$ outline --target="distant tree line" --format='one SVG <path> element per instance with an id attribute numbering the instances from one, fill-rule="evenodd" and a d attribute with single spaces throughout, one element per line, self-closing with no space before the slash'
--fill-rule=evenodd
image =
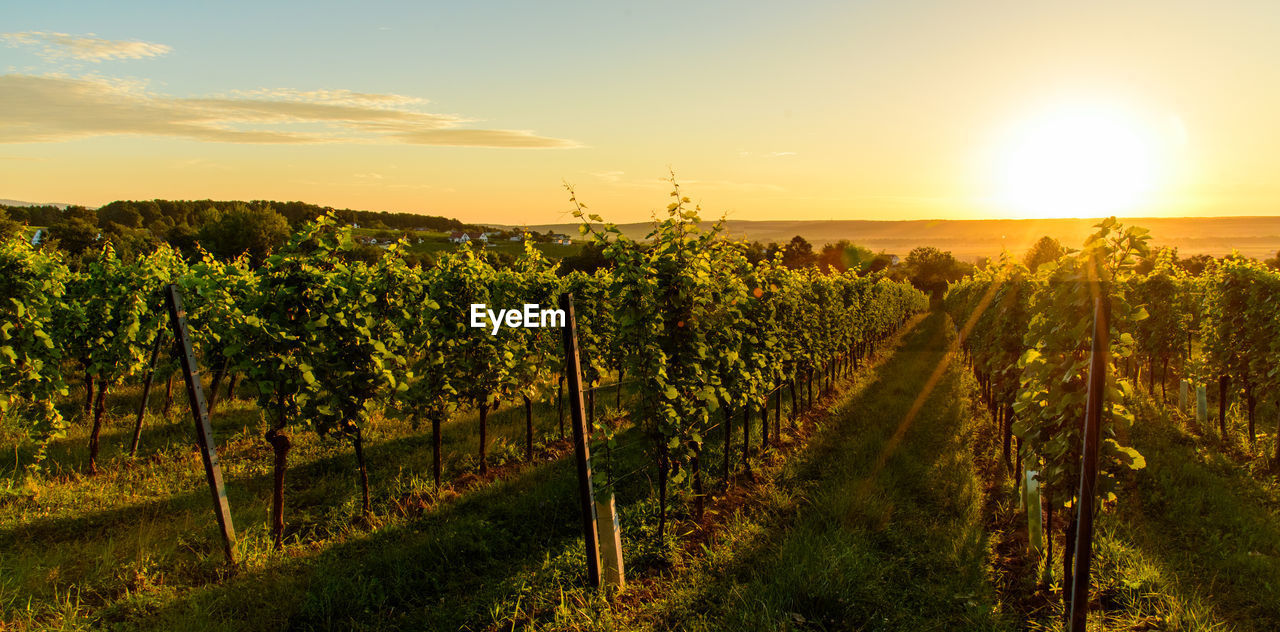
<path id="1" fill-rule="evenodd" d="M 929 247 L 914 248 L 904 260 L 890 253 L 874 253 L 869 249 L 846 240 L 826 244 L 817 252 L 806 239 L 798 235 L 785 243 L 742 242 L 740 246 L 751 265 L 780 256 L 783 266 L 794 270 L 813 268 L 829 275 L 850 271 L 863 275 L 881 273 L 895 281 L 908 280 L 920 290 L 933 294 L 944 292 L 948 283 L 958 280 L 973 270 L 973 265 L 956 259 L 951 252 Z M 588 243 L 578 254 L 566 257 L 561 262 L 560 275 L 576 271 L 591 273 L 610 266 L 600 247 Z"/>
<path id="2" fill-rule="evenodd" d="M 117 200 L 95 210 L 80 206 L 0 206 L 0 235 L 15 231 L 23 224 L 48 227 L 47 239 L 56 247 L 77 257 L 93 246 L 108 243 L 125 259 L 153 250 L 158 243 L 167 242 L 190 256 L 199 246 L 218 256 L 231 257 L 247 251 L 256 263 L 279 246 L 302 224 L 330 211 L 343 223 L 376 229 L 444 231 L 485 231 L 487 227 L 439 216 L 344 209 L 336 210 L 305 202 L 185 200 L 156 200 Z"/>
<path id="3" fill-rule="evenodd" d="M 415 230 L 491 232 L 497 240 L 527 233 L 534 242 L 551 241 L 551 234 L 517 229 L 501 230 L 438 216 L 328 208 L 303 202 L 184 200 L 115 201 L 96 210 L 78 206 L 0 206 L 0 239 L 21 230 L 23 225 L 48 227 L 44 242 L 76 258 L 107 242 L 126 260 L 150 251 L 164 241 L 191 257 L 200 247 L 219 257 L 231 258 L 247 252 L 256 265 L 277 248 L 302 224 L 332 210 L 339 222 L 379 231 L 376 235 L 391 240 Z M 928 246 L 917 247 L 902 258 L 842 240 L 817 249 L 799 234 L 786 243 L 740 242 L 745 256 L 753 264 L 780 256 L 783 266 L 792 269 L 815 268 L 827 274 L 853 271 L 861 275 L 881 273 L 894 280 L 909 280 L 919 289 L 938 297 L 951 284 L 973 271 L 976 265 L 956 259 L 951 252 Z M 600 247 L 588 243 L 576 254 L 561 259 L 559 274 L 577 271 L 591 273 L 610 266 Z M 1022 262 L 1033 271 L 1045 262 L 1055 261 L 1067 251 L 1057 240 L 1045 235 L 1023 255 Z M 1203 253 L 1180 259 L 1172 248 L 1171 259 L 1190 274 L 1199 275 L 1214 257 Z M 383 250 L 371 244 L 358 244 L 349 255 L 369 263 L 380 258 Z M 1150 272 L 1164 248 L 1156 248 L 1136 265 L 1138 274 Z M 482 254 L 493 265 L 506 268 L 515 258 L 499 251 Z M 435 258 L 427 254 L 407 256 L 412 265 L 432 266 Z M 1270 267 L 1280 268 L 1280 254 L 1263 262 Z M 978 259 L 977 269 L 990 265 L 990 258 Z"/>

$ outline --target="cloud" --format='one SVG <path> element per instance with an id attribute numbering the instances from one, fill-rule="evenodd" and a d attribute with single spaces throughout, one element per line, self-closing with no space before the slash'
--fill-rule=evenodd
<path id="1" fill-rule="evenodd" d="M 166 45 L 140 41 L 107 40 L 96 37 L 91 34 L 80 36 L 55 32 L 28 31 L 24 32 L 0 34 L 0 38 L 12 47 L 37 47 L 36 54 L 47 61 L 56 61 L 69 59 L 94 63 L 105 61 L 128 59 L 138 59 L 161 56 L 170 53 L 173 49 Z"/>
<path id="2" fill-rule="evenodd" d="M 728 190 L 744 192 L 771 193 L 782 193 L 787 190 L 777 184 L 753 182 L 743 182 L 723 180 L 684 180 L 680 182 L 682 188 L 688 190 L 707 189 Z"/>
<path id="3" fill-rule="evenodd" d="M 746 150 L 740 150 L 738 153 L 739 156 L 745 158 L 753 157 L 776 158 L 789 157 L 797 155 L 795 151 L 754 152 Z"/>
<path id="4" fill-rule="evenodd" d="M 452 115 L 430 113 L 420 110 L 424 100 L 392 94 L 367 94 L 343 90 L 303 92 L 263 90 L 193 98 L 178 97 L 150 92 L 141 84 L 97 77 L 76 78 L 12 74 L 0 76 L 0 143 L 54 142 L 107 135 L 141 135 L 183 138 L 214 142 L 278 144 L 326 143 L 388 143 L 472 147 L 557 148 L 578 147 L 574 141 L 540 136 L 528 130 L 478 129 L 462 127 L 471 120 Z"/>
<path id="5" fill-rule="evenodd" d="M 705 180 L 679 179 L 680 186 L 687 191 L 712 190 L 726 190 L 753 193 L 784 193 L 786 189 L 776 184 L 755 182 L 743 182 L 724 180 Z M 662 177 L 655 177 L 647 179 L 626 179 L 624 171 L 615 171 L 590 172 L 590 174 L 607 184 L 620 187 L 631 188 L 653 189 L 657 187 L 670 187 L 670 178 Z"/>
<path id="6" fill-rule="evenodd" d="M 261 88 L 252 90 L 235 90 L 229 94 L 235 98 L 305 102 L 335 105 L 347 105 L 365 107 L 395 108 L 429 103 L 426 99 L 393 94 L 362 93 L 344 89 L 303 91 L 287 89 L 269 89 Z"/>
<path id="7" fill-rule="evenodd" d="M 590 174 L 604 181 L 612 184 L 616 184 L 621 182 L 624 172 L 615 170 L 615 171 L 597 172 L 593 172 Z"/>

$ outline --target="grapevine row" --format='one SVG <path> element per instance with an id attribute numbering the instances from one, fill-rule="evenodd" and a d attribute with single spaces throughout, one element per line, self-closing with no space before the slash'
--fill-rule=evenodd
<path id="1" fill-rule="evenodd" d="M 435 481 L 441 482 L 441 426 L 458 410 L 475 410 L 480 421 L 479 469 L 487 469 L 487 415 L 503 401 L 522 402 L 526 410 L 528 458 L 533 450 L 532 403 L 559 396 L 563 358 L 555 329 L 506 327 L 497 334 L 469 323 L 470 305 L 518 307 L 529 302 L 551 307 L 562 292 L 574 294 L 585 382 L 595 384 L 610 372 L 637 382 L 640 396 L 629 416 L 654 445 L 664 509 L 669 485 L 692 487 L 700 507 L 703 465 L 699 459 L 713 413 L 748 413 L 780 388 L 830 388 L 833 379 L 928 304 L 923 294 L 909 285 L 879 278 L 788 269 L 778 259 L 750 265 L 741 245 L 721 238 L 718 227 L 707 228 L 677 189 L 677 201 L 646 241 L 627 240 L 614 228 L 587 217 L 582 230 L 603 245 L 612 269 L 558 276 L 554 265 L 531 246 L 510 268 L 497 268 L 470 247 L 445 254 L 429 269 L 408 265 L 398 245 L 372 263 L 350 255 L 355 246 L 351 231 L 329 215 L 308 224 L 258 266 L 246 256 L 227 261 L 208 254 L 189 262 L 167 247 L 124 262 L 108 246 L 75 271 L 54 255 L 14 238 L 0 246 L 0 264 L 6 299 L 0 306 L 0 414 L 13 417 L 41 446 L 64 433 L 66 424 L 56 405 L 74 383 L 84 384 L 86 424 L 91 420 L 88 471 L 97 472 L 97 446 L 108 393 L 128 379 L 151 380 L 153 352 L 170 343 L 160 292 L 170 282 L 181 288 L 193 341 L 212 376 L 211 408 L 224 378 L 252 391 L 266 420 L 275 471 L 271 529 L 278 544 L 284 531 L 284 486 L 292 433 L 310 432 L 350 443 L 359 467 L 363 510 L 371 510 L 363 440 L 370 422 L 390 410 L 432 427 Z"/>

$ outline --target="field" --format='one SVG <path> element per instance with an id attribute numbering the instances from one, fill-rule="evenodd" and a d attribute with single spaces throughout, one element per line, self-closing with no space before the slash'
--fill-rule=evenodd
<path id="1" fill-rule="evenodd" d="M 971 262 L 984 257 L 995 259 L 1005 250 L 1017 256 L 1025 252 L 1041 237 L 1047 235 L 1067 245 L 1079 244 L 1091 231 L 1097 219 L 1073 219 L 892 220 L 768 221 L 728 220 L 725 225 L 727 236 L 753 241 L 786 243 L 795 235 L 802 236 L 817 247 L 844 239 L 877 252 L 886 252 L 904 257 L 916 246 L 931 246 L 952 252 L 957 258 Z M 1127 222 L 1151 229 L 1154 246 L 1176 247 L 1182 257 L 1204 254 L 1220 257 L 1237 250 L 1244 256 L 1262 259 L 1275 257 L 1280 248 L 1280 217 L 1219 217 L 1123 218 Z M 651 223 L 624 224 L 621 229 L 635 237 L 641 237 L 651 229 Z M 529 227 L 538 231 L 553 230 L 573 234 L 576 224 L 549 224 Z"/>

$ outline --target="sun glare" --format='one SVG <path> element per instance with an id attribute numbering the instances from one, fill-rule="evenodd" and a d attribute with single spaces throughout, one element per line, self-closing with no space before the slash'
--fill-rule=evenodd
<path id="1" fill-rule="evenodd" d="M 1160 162 L 1158 135 L 1138 117 L 1119 108 L 1093 104 L 1073 104 L 1054 108 L 1015 125 L 1001 144 L 996 167 L 996 201 L 1003 211 L 1018 217 L 1096 217 L 1131 212 L 1148 202 L 1159 182 Z"/>

